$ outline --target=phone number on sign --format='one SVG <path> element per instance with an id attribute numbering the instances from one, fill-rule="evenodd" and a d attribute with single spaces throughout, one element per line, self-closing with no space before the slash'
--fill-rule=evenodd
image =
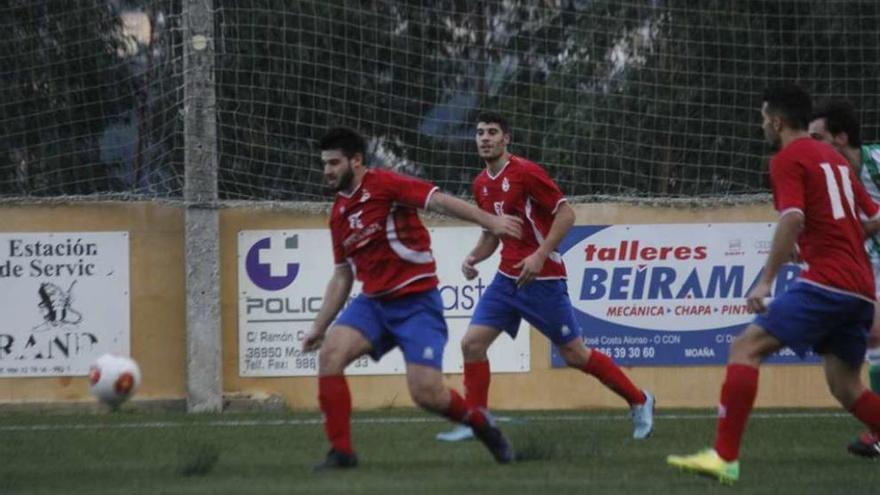
<path id="1" fill-rule="evenodd" d="M 622 347 L 595 347 L 594 349 L 615 359 L 653 358 L 655 355 L 655 348 L 651 346 L 645 346 L 641 347 L 635 346 L 624 346 Z"/>

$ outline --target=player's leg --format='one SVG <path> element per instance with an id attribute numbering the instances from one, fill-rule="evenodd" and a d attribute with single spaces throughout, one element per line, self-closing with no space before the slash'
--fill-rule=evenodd
<path id="1" fill-rule="evenodd" d="M 588 349 L 584 343 L 580 325 L 576 318 L 568 293 L 566 281 L 554 280 L 535 280 L 516 292 L 514 302 L 517 310 L 526 320 L 543 334 L 556 346 L 567 365 L 594 377 L 625 400 L 632 407 L 634 426 L 633 437 L 637 439 L 647 438 L 653 430 L 653 396 L 634 385 L 627 375 L 607 356 L 593 349 Z"/>
<path id="2" fill-rule="evenodd" d="M 608 356 L 594 349 L 587 348 L 582 338 L 579 333 L 577 338 L 556 345 L 560 353 L 568 366 L 581 371 L 596 378 L 604 385 L 626 401 L 630 407 L 634 427 L 633 432 L 633 438 L 639 440 L 648 438 L 653 431 L 653 415 L 655 404 L 654 396 L 649 392 L 641 389 L 634 384 L 619 366 Z"/>
<path id="3" fill-rule="evenodd" d="M 734 341 L 731 345 L 725 380 L 722 386 L 718 415 L 715 446 L 690 456 L 669 456 L 666 461 L 673 466 L 715 477 L 723 483 L 732 483 L 739 478 L 739 467 L 738 458 L 741 441 L 757 393 L 758 383 L 758 369 L 762 361 L 769 355 L 783 347 L 783 343 L 776 337 L 757 324 L 752 322 Z"/>
<path id="4" fill-rule="evenodd" d="M 318 387 L 319 403 L 324 419 L 325 431 L 332 447 L 323 462 L 314 467 L 318 469 L 353 467 L 358 463 L 352 446 L 350 421 L 352 408 L 350 391 L 344 373 L 345 368 L 357 358 L 369 353 L 376 359 L 389 350 L 389 344 L 382 339 L 385 334 L 382 323 L 381 304 L 362 295 L 354 299 L 342 312 L 333 327 L 329 331 L 319 353 Z"/>
<path id="5" fill-rule="evenodd" d="M 489 348 L 502 331 L 494 327 L 478 324 L 471 324 L 461 342 L 464 365 L 464 375 L 463 380 L 467 403 L 473 407 L 488 407 L 488 395 L 491 378 L 490 366 L 487 353 Z"/>
<path id="6" fill-rule="evenodd" d="M 839 303 L 844 310 L 840 318 L 834 321 L 827 337 L 815 346 L 816 351 L 822 354 L 826 378 L 832 395 L 849 411 L 868 427 L 865 442 L 855 450 L 851 444 L 848 450 L 853 454 L 869 457 L 880 457 L 880 445 L 870 439 L 876 438 L 880 422 L 880 396 L 876 393 L 866 389 L 861 379 L 861 370 L 866 354 L 867 335 L 873 331 L 872 325 L 876 310 L 875 303 L 851 297 L 846 301 Z"/>
<path id="7" fill-rule="evenodd" d="M 484 408 L 469 407 L 464 398 L 453 389 L 447 387 L 443 384 L 441 370 L 428 365 L 418 364 L 407 362 L 407 381 L 411 396 L 416 404 L 427 410 L 441 415 L 472 430 L 492 454 L 496 461 L 503 464 L 513 461 L 513 451 L 509 442 L 497 427 L 488 411 Z"/>
<path id="8" fill-rule="evenodd" d="M 520 318 L 510 303 L 516 290 L 515 281 L 501 274 L 497 274 L 492 282 L 483 293 L 475 309 L 470 326 L 461 343 L 464 365 L 464 379 L 465 399 L 471 407 L 488 407 L 488 395 L 491 379 L 491 371 L 487 353 L 489 348 L 502 331 L 507 332 L 515 339 L 519 326 Z M 474 438 L 473 433 L 467 428 L 459 426 L 451 430 L 437 434 L 436 439 L 443 441 L 460 441 Z"/>
<path id="9" fill-rule="evenodd" d="M 415 403 L 426 410 L 440 414 L 455 422 L 472 428 L 475 434 L 487 447 L 499 463 L 511 462 L 513 454 L 509 443 L 500 432 L 486 409 L 481 407 L 470 407 L 457 392 L 445 386 L 442 379 L 442 365 L 443 353 L 447 340 L 447 328 L 443 313 L 442 299 L 437 289 L 425 293 L 414 295 L 387 305 L 388 311 L 386 315 L 390 331 L 403 354 L 407 368 L 407 381 L 410 393 Z"/>
<path id="10" fill-rule="evenodd" d="M 464 374 L 463 379 L 465 394 L 465 400 L 470 408 L 488 408 L 488 395 L 491 378 L 490 366 L 487 354 L 488 349 L 501 332 L 494 328 L 482 325 L 470 325 L 461 343 L 464 365 Z M 435 438 L 440 441 L 455 442 L 469 440 L 475 438 L 471 428 L 463 425 L 458 425 L 452 429 L 437 434 Z"/>
<path id="11" fill-rule="evenodd" d="M 488 394 L 491 377 L 490 367 L 487 354 L 488 349 L 502 332 L 506 332 L 514 339 L 519 329 L 520 318 L 511 302 L 516 292 L 516 281 L 501 274 L 497 274 L 492 282 L 483 293 L 475 309 L 469 328 L 461 343 L 464 363 L 464 382 L 466 399 L 470 405 L 485 408 L 488 404 Z"/>
<path id="12" fill-rule="evenodd" d="M 875 310 L 873 322 L 868 338 L 867 360 L 869 367 L 869 382 L 871 391 L 875 393 L 880 393 L 880 303 L 874 303 Z M 880 457 L 880 436 L 870 431 L 863 431 L 854 441 L 849 444 L 847 448 L 849 452 L 855 455 L 866 457 L 876 458 Z M 878 269 L 875 265 L 875 278 Z"/>
<path id="13" fill-rule="evenodd" d="M 722 387 L 715 447 L 691 456 L 669 456 L 666 461 L 674 466 L 714 476 L 723 482 L 733 483 L 739 476 L 738 456 L 741 440 L 757 393 L 759 364 L 770 354 L 786 346 L 803 358 L 811 348 L 825 354 L 819 346 L 840 329 L 830 325 L 847 323 L 848 319 L 870 319 L 871 305 L 859 298 L 804 282 L 795 282 L 787 291 L 772 302 L 766 313 L 759 315 L 731 345 L 725 380 Z M 858 359 L 864 359 L 864 335 L 861 336 L 862 347 Z M 868 316 L 863 315 L 860 306 L 868 305 Z"/>
<path id="14" fill-rule="evenodd" d="M 318 393 L 319 403 L 324 419 L 325 432 L 331 445 L 331 449 L 323 462 L 315 466 L 316 469 L 348 468 L 357 466 L 357 459 L 352 446 L 350 422 L 352 408 L 350 391 L 344 373 L 345 368 L 353 361 L 371 350 L 371 344 L 364 335 L 353 327 L 336 325 L 329 331 L 320 351 L 318 370 Z"/>
<path id="15" fill-rule="evenodd" d="M 860 367 L 832 354 L 822 356 L 827 381 L 831 392 L 841 405 L 867 426 L 869 432 L 876 436 L 880 431 L 880 395 L 867 389 L 862 382 Z M 880 455 L 880 449 L 870 454 L 854 453 L 868 457 L 875 457 Z M 880 448 L 875 444 L 868 447 Z"/>

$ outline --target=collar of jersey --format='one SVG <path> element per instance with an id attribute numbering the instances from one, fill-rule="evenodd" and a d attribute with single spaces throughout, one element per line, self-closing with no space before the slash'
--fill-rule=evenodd
<path id="1" fill-rule="evenodd" d="M 486 168 L 486 172 L 488 177 L 492 180 L 494 180 L 501 175 L 506 168 L 510 163 L 514 157 L 514 155 L 510 155 L 510 157 L 506 163 L 504 165 L 498 172 L 498 173 L 493 176 L 488 166 Z"/>

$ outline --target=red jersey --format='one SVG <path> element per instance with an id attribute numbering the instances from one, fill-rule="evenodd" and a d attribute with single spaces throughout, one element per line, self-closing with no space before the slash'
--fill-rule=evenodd
<path id="1" fill-rule="evenodd" d="M 511 155 L 509 160 L 496 175 L 492 175 L 488 169 L 484 169 L 475 179 L 473 185 L 473 194 L 479 207 L 484 210 L 499 215 L 506 214 L 518 217 L 523 220 L 522 239 L 509 238 L 503 239 L 499 272 L 511 278 L 517 278 L 521 270 L 513 267 L 518 263 L 536 251 L 548 233 L 559 205 L 565 201 L 563 194 L 544 169 L 537 164 L 521 157 Z M 547 259 L 537 279 L 557 279 L 567 277 L 562 258 L 558 252 L 554 252 Z"/>
<path id="2" fill-rule="evenodd" d="M 363 283 L 363 293 L 369 297 L 395 298 L 408 294 L 425 291 L 437 286 L 436 265 L 430 247 L 430 235 L 419 218 L 416 209 L 426 207 L 431 195 L 438 189 L 433 184 L 384 169 L 370 169 L 365 174 L 359 186 L 350 194 L 338 193 L 330 217 L 330 224 L 335 264 L 351 263 L 357 279 Z"/>
<path id="3" fill-rule="evenodd" d="M 876 217 L 879 208 L 870 198 L 844 157 L 828 145 L 805 137 L 791 142 L 774 156 L 771 162 L 770 173 L 775 207 L 781 216 L 792 211 L 800 211 L 804 216 L 804 228 L 797 240 L 800 255 L 806 264 L 800 278 L 817 284 L 872 300 L 875 296 L 875 283 L 872 269 L 864 247 L 864 233 L 858 213 L 862 212 L 869 217 Z"/>

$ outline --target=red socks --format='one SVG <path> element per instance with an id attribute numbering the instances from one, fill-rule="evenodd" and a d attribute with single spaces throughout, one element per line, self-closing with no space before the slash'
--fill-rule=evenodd
<path id="1" fill-rule="evenodd" d="M 741 440 L 757 393 L 759 371 L 756 367 L 739 364 L 729 364 L 726 369 L 726 377 L 722 388 L 718 416 L 715 450 L 722 459 L 728 462 L 734 461 L 738 458 Z"/>
<path id="2" fill-rule="evenodd" d="M 594 349 L 591 349 L 590 359 L 582 369 L 583 372 L 594 376 L 598 379 L 607 387 L 626 400 L 631 406 L 643 404 L 646 398 L 643 392 L 635 386 L 619 367 L 606 355 Z"/>
<path id="3" fill-rule="evenodd" d="M 464 362 L 464 380 L 465 395 L 467 403 L 471 408 L 488 408 L 488 393 L 491 377 L 489 361 L 487 360 L 476 362 Z"/>
<path id="4" fill-rule="evenodd" d="M 880 395 L 874 393 L 869 390 L 865 390 L 859 397 L 849 410 L 854 416 L 867 426 L 873 433 L 880 433 Z"/>
<path id="5" fill-rule="evenodd" d="M 475 407 L 470 407 L 457 391 L 453 389 L 449 389 L 450 400 L 448 408 L 442 415 L 455 422 L 478 428 L 486 425 L 487 419 L 482 409 Z"/>
<path id="6" fill-rule="evenodd" d="M 319 401 L 321 410 L 324 416 L 325 430 L 333 449 L 348 454 L 353 454 L 351 439 L 350 421 L 352 408 L 350 393 L 345 376 L 340 375 L 333 376 L 320 376 L 318 381 L 319 385 Z"/>

